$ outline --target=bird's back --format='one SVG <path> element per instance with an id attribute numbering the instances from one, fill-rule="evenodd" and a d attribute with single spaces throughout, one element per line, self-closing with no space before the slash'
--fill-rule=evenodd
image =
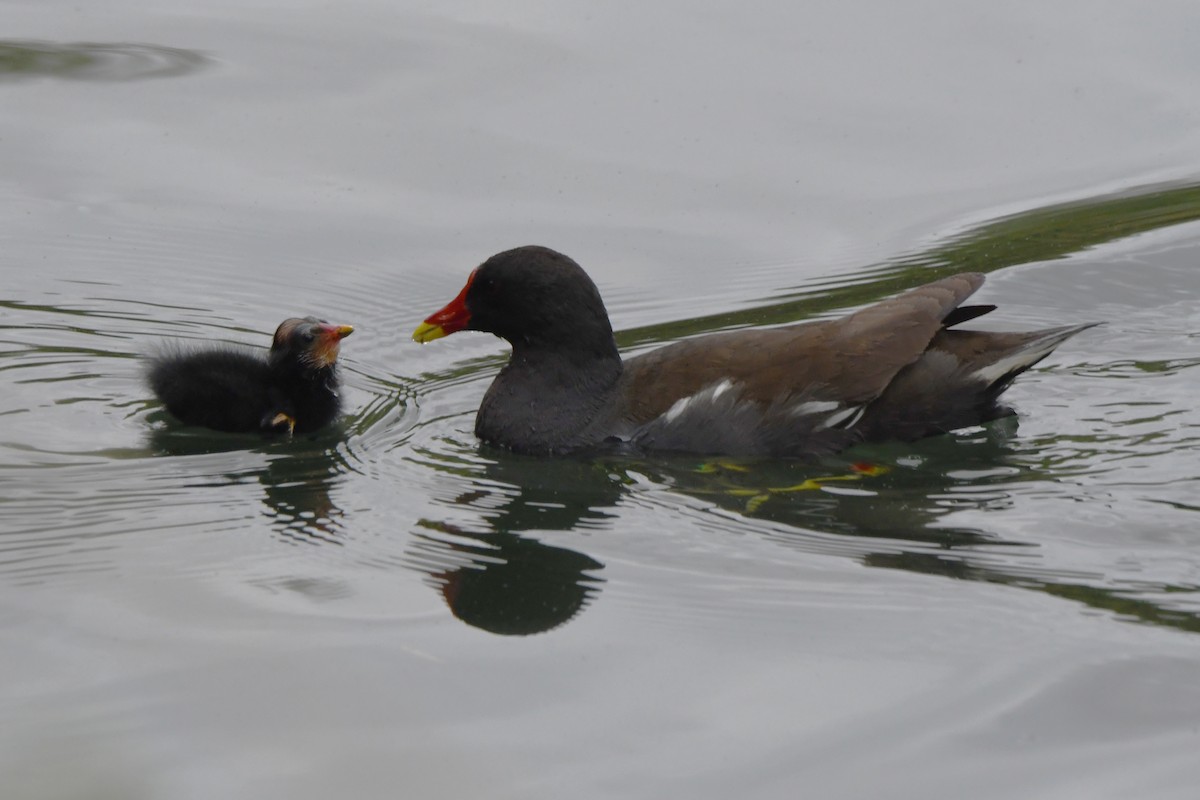
<path id="1" fill-rule="evenodd" d="M 619 406 L 620 436 L 645 448 L 740 455 L 808 456 L 834 452 L 861 441 L 912 440 L 986 422 L 1013 412 L 996 401 L 1013 379 L 1090 324 L 1019 333 L 997 333 L 949 329 L 990 312 L 995 306 L 961 306 L 962 302 L 983 284 L 983 275 L 966 273 L 935 281 L 842 318 L 769 329 L 749 329 L 715 334 L 681 342 L 627 360 Z"/>
<path id="2" fill-rule="evenodd" d="M 265 359 L 255 352 L 229 347 L 193 352 L 178 350 L 162 352 L 152 358 L 147 375 L 150 386 L 171 414 L 183 422 L 229 432 L 246 432 L 260 430 L 264 416 L 271 408 L 270 373 Z"/>

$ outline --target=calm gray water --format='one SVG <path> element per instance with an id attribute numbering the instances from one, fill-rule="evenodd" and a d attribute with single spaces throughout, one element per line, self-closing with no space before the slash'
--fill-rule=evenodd
<path id="1" fill-rule="evenodd" d="M 1143 7 L 1115 2 L 1019 3 L 661 4 L 344 2 L 36 2 L 5 3 L 0 78 L 0 793 L 7 798 L 734 798 L 1193 798 L 1200 779 L 1200 242 L 1200 9 L 1190 0 Z M 1010 390 L 1020 420 L 910 445 L 864 448 L 818 466 L 768 462 L 527 460 L 478 446 L 472 413 L 506 351 L 497 338 L 467 333 L 421 348 L 408 339 L 413 326 L 456 294 L 470 268 L 499 249 L 536 241 L 569 252 L 594 275 L 629 352 L 704 331 L 830 315 L 962 268 L 990 273 L 980 301 L 1001 305 L 987 324 L 1010 329 L 1106 320 L 1068 343 Z M 166 339 L 265 344 L 281 318 L 311 313 L 357 326 L 343 348 L 346 418 L 317 437 L 278 442 L 203 434 L 173 425 L 140 382 L 140 358 Z"/>

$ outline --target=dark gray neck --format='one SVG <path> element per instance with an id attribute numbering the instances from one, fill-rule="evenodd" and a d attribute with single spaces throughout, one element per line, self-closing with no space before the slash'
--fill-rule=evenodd
<path id="1" fill-rule="evenodd" d="M 476 436 L 489 443 L 523 453 L 544 455 L 562 453 L 598 442 L 605 435 L 598 428 L 613 405 L 617 384 L 622 371 L 622 363 L 614 345 L 611 352 L 598 355 L 533 347 L 515 347 L 512 358 L 495 379 L 482 401 L 476 420 Z"/>

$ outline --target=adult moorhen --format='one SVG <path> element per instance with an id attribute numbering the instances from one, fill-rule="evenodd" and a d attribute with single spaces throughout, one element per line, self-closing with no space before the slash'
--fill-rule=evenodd
<path id="1" fill-rule="evenodd" d="M 270 350 L 264 358 L 260 352 L 229 346 L 198 350 L 167 349 L 150 358 L 146 381 L 171 414 L 185 423 L 227 432 L 302 433 L 314 431 L 329 423 L 340 409 L 336 363 L 340 341 L 354 331 L 351 326 L 330 324 L 311 316 L 287 319 L 277 327 Z"/>
<path id="2" fill-rule="evenodd" d="M 938 280 L 840 318 L 775 328 L 722 332 L 681 341 L 623 361 L 618 352 L 606 311 L 595 284 L 573 260 L 546 247 L 526 246 L 496 254 L 473 271 L 458 296 L 416 329 L 412 338 L 423 343 L 464 329 L 494 333 L 512 344 L 512 357 L 488 389 L 476 416 L 475 433 L 483 441 L 525 454 L 551 455 L 600 446 L 727 455 L 816 456 L 836 452 L 856 443 L 894 439 L 911 440 L 974 425 L 1014 413 L 996 401 L 1013 379 L 1091 323 L 1014 334 L 949 329 L 995 308 L 959 305 L 985 282 L 981 273 L 963 273 Z"/>

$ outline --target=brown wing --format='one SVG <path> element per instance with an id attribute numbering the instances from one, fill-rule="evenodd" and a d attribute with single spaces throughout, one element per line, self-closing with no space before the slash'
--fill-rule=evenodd
<path id="1" fill-rule="evenodd" d="M 861 404 L 878 396 L 902 368 L 918 359 L 942 326 L 942 320 L 984 283 L 983 274 L 965 273 L 938 280 L 863 309 L 844 318 L 762 330 L 746 330 L 714 334 L 680 342 L 628 360 L 622 380 L 623 418 L 636 424 L 646 422 L 666 412 L 676 401 L 728 379 L 738 386 L 742 397 L 764 404 L 777 404 L 793 398 L 797 401 L 831 401 L 846 405 Z"/>

